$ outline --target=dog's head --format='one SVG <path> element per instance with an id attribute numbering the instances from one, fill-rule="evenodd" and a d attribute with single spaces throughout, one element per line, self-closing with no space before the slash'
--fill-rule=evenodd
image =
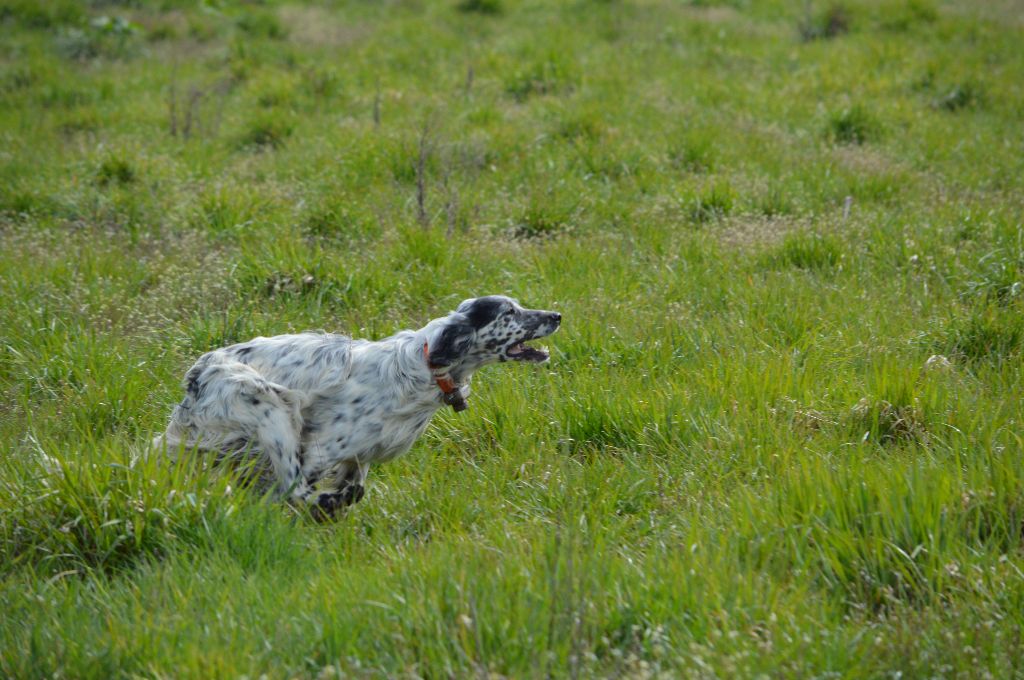
<path id="1" fill-rule="evenodd" d="M 443 318 L 432 321 L 426 328 L 429 352 L 428 361 L 434 367 L 449 367 L 453 372 L 467 373 L 487 364 L 506 361 L 542 363 L 550 359 L 546 349 L 527 346 L 526 342 L 551 335 L 560 327 L 561 314 L 550 311 L 525 309 L 514 299 L 503 296 L 487 296 L 465 300 L 456 311 Z"/>

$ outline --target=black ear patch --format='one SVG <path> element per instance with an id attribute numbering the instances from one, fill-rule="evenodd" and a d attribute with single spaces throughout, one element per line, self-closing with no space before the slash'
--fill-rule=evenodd
<path id="1" fill-rule="evenodd" d="M 459 311 L 466 315 L 471 325 L 477 329 L 481 329 L 495 320 L 499 314 L 503 311 L 507 304 L 506 300 L 497 296 L 486 296 L 474 300 L 464 308 L 460 306 Z"/>
<path id="2" fill-rule="evenodd" d="M 465 355 L 469 349 L 475 333 L 473 326 L 466 323 L 452 323 L 445 326 L 438 335 L 433 345 L 428 348 L 429 353 L 428 361 L 431 366 L 442 367 L 449 366 Z"/>

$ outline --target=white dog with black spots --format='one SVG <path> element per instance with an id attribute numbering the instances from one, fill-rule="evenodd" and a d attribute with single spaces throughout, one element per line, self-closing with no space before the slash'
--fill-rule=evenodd
<path id="1" fill-rule="evenodd" d="M 545 349 L 526 346 L 525 342 L 547 336 L 558 330 L 562 318 L 558 312 L 525 309 L 515 300 L 501 295 L 464 300 L 455 311 L 415 331 L 403 331 L 381 341 L 355 340 L 338 334 L 309 333 L 263 337 L 206 353 L 188 370 L 183 383 L 187 396 L 174 409 L 166 432 L 154 440 L 154 446 L 174 457 L 184 449 L 212 451 L 219 460 L 251 460 L 275 483 L 278 495 L 309 504 L 323 517 L 362 499 L 368 467 L 404 455 L 425 429 L 433 415 L 445 405 L 464 410 L 471 375 L 484 365 L 507 361 L 542 363 L 550 357 Z"/>

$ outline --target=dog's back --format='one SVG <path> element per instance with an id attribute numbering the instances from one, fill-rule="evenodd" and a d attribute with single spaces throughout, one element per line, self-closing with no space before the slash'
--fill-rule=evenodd
<path id="1" fill-rule="evenodd" d="M 183 386 L 188 394 L 194 382 L 201 386 L 204 367 L 216 364 L 236 362 L 249 366 L 267 380 L 290 389 L 310 393 L 337 386 L 346 379 L 351 369 L 351 347 L 367 341 L 354 341 L 347 336 L 327 333 L 305 333 L 262 337 L 209 352 L 200 358 L 186 376 Z"/>

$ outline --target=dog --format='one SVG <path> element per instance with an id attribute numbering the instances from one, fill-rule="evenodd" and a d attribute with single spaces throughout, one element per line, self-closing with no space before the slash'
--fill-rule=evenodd
<path id="1" fill-rule="evenodd" d="M 326 517 L 362 499 L 369 466 L 394 459 L 408 451 L 438 410 L 447 405 L 458 411 L 465 410 L 472 373 L 486 365 L 501 362 L 545 363 L 550 358 L 547 349 L 528 346 L 526 342 L 552 335 L 562 324 L 559 312 L 523 308 L 516 300 L 501 295 L 464 300 L 453 313 L 431 321 L 420 330 L 407 330 L 380 341 L 361 340 L 328 333 L 307 333 L 258 338 L 206 353 L 188 370 L 182 384 L 186 396 L 174 409 L 165 433 L 155 439 L 152 446 L 174 457 L 184 448 L 212 451 L 217 460 L 250 461 L 265 484 L 275 485 L 278 497 L 309 505 L 316 515 Z"/>

